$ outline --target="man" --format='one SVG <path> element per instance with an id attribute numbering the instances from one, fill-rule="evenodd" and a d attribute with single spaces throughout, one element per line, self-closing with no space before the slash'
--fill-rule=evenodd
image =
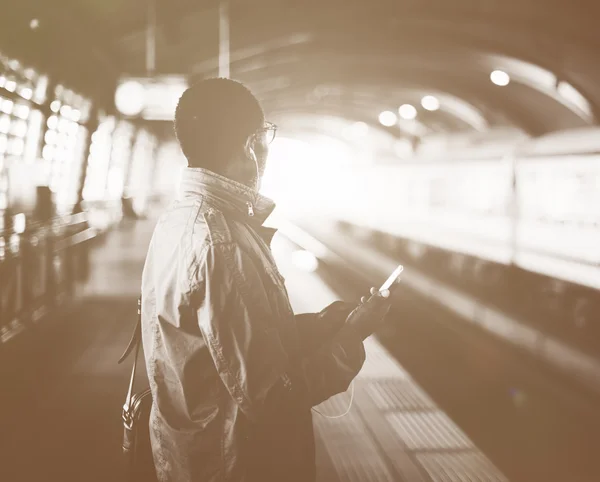
<path id="1" fill-rule="evenodd" d="M 283 280 L 268 249 L 274 230 L 261 226 L 274 208 L 274 203 L 257 192 L 276 126 L 266 123 L 259 102 L 242 84 L 226 79 L 209 79 L 192 86 L 180 98 L 175 115 L 175 131 L 189 167 L 184 170 L 178 199 L 158 221 L 147 256 L 142 283 L 142 325 L 145 359 L 153 398 L 150 431 L 157 476 L 161 482 L 203 482 L 213 481 L 250 482 L 315 481 L 315 458 L 311 408 L 335 394 L 345 391 L 363 364 L 365 355 L 362 343 L 389 309 L 389 292 L 375 293 L 356 308 L 338 301 L 318 314 L 293 315 Z"/>

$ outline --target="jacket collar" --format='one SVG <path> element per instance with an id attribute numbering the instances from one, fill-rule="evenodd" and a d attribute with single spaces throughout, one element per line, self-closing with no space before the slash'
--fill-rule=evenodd
<path id="1" fill-rule="evenodd" d="M 269 244 L 276 230 L 261 226 L 275 208 L 275 203 L 270 199 L 260 194 L 251 188 L 206 169 L 188 167 L 183 169 L 180 187 L 180 196 L 184 198 L 197 197 L 204 197 L 217 209 L 253 226 Z"/>

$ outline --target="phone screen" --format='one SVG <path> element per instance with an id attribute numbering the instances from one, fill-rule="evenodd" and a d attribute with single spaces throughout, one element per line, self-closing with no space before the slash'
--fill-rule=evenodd
<path id="1" fill-rule="evenodd" d="M 403 271 L 404 267 L 400 264 L 393 272 L 390 276 L 384 283 L 378 291 L 382 291 L 390 288 L 399 277 Z"/>

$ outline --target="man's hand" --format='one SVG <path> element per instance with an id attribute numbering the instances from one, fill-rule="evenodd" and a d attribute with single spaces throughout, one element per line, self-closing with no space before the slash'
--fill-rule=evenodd
<path id="1" fill-rule="evenodd" d="M 378 291 L 375 287 L 370 289 L 371 297 L 363 296 L 361 302 L 356 309 L 351 312 L 346 321 L 349 324 L 356 330 L 364 340 L 377 329 L 391 308 L 392 302 L 389 290 Z"/>

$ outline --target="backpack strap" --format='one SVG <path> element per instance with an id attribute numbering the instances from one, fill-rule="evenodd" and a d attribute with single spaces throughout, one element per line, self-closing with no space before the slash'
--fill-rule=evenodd
<path id="1" fill-rule="evenodd" d="M 135 349 L 134 359 L 127 393 L 124 405 L 123 406 L 123 418 L 126 423 L 130 423 L 129 417 L 135 377 L 137 368 L 138 356 L 141 343 L 141 296 L 138 300 L 138 319 L 131 338 L 128 345 L 123 354 L 118 361 L 119 364 L 123 362 L 130 354 Z"/>

